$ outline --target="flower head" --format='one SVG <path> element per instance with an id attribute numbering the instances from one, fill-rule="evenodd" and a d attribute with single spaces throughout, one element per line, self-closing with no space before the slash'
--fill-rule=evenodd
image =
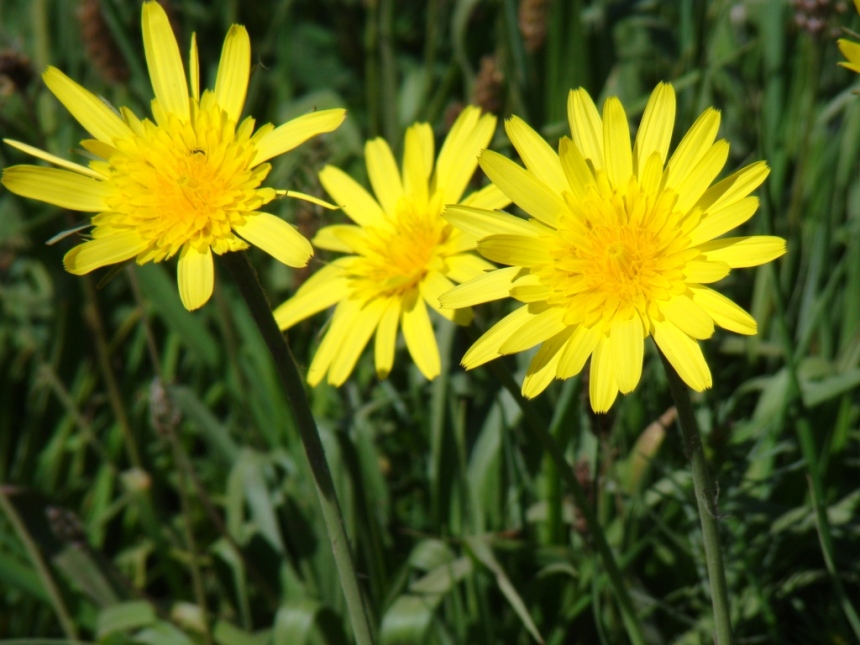
<path id="1" fill-rule="evenodd" d="M 479 163 L 491 180 L 532 218 L 525 220 L 508 214 L 458 206 L 446 208 L 445 219 L 478 238 L 478 251 L 487 258 L 509 266 L 481 276 L 441 296 L 442 306 L 461 307 L 510 296 L 524 304 L 487 331 L 467 352 L 462 363 L 470 369 L 499 356 L 540 346 L 527 370 L 522 394 L 534 398 L 554 379 L 576 376 L 590 356 L 590 400 L 595 411 L 607 411 L 618 394 L 633 391 L 641 376 L 645 338 L 650 335 L 688 385 L 699 391 L 711 386 L 711 375 L 697 341 L 712 336 L 715 324 L 741 334 L 756 334 L 756 322 L 736 304 L 705 285 L 721 280 L 734 268 L 760 265 L 785 253 L 784 239 L 763 236 L 714 239 L 750 219 L 759 204 L 750 194 L 770 172 L 763 162 L 754 163 L 711 186 L 726 162 L 729 145 L 723 140 L 714 142 L 721 118 L 714 108 L 704 111 L 666 163 L 675 118 L 675 97 L 672 85 L 660 84 L 650 96 L 632 151 L 627 119 L 620 101 L 613 96 L 605 102 L 602 118 L 585 90 L 571 91 L 567 108 L 573 138 L 562 138 L 557 155 L 536 132 L 515 116 L 505 124 L 507 133 L 525 163 L 526 169 L 494 152 L 483 152 Z"/>
<path id="2" fill-rule="evenodd" d="M 331 324 L 309 368 L 308 381 L 316 386 L 328 372 L 328 382 L 337 386 L 345 381 L 374 332 L 376 372 L 383 379 L 392 369 L 398 328 L 402 328 L 406 345 L 419 370 L 430 380 L 440 372 L 440 357 L 426 304 L 449 320 L 464 324 L 471 319 L 471 310 L 441 310 L 438 301 L 439 296 L 457 283 L 469 280 L 494 267 L 473 253 L 476 239 L 454 228 L 440 217 L 444 204 L 458 203 L 487 208 L 502 208 L 510 202 L 498 189 L 491 185 L 460 200 L 477 166 L 477 154 L 490 142 L 497 121 L 490 115 L 481 116 L 479 108 L 467 107 L 455 122 L 440 151 L 434 170 L 434 142 L 431 127 L 425 123 L 413 125 L 406 132 L 401 173 L 387 143 L 381 137 L 367 142 L 365 152 L 368 174 L 375 198 L 341 170 L 328 165 L 320 173 L 321 184 L 355 224 L 329 226 L 320 230 L 313 240 L 315 247 L 348 254 L 326 265 L 274 312 L 282 330 L 337 303 Z"/>
<path id="3" fill-rule="evenodd" d="M 839 49 L 848 60 L 838 64 L 860 74 L 860 44 L 846 39 L 839 39 L 838 42 Z M 860 0 L 854 0 L 855 9 L 860 13 Z"/>
<path id="4" fill-rule="evenodd" d="M 325 110 L 300 117 L 277 128 L 267 123 L 255 132 L 251 116 L 239 122 L 248 86 L 251 65 L 249 37 L 243 26 L 234 25 L 225 38 L 214 91 L 207 90 L 200 96 L 196 40 L 192 40 L 190 55 L 190 96 L 180 51 L 163 8 L 155 1 L 145 1 L 142 11 L 144 49 L 155 96 L 151 104 L 154 121 L 138 119 L 127 107 L 117 112 L 52 66 L 42 75 L 47 86 L 92 137 L 81 144 L 95 159 L 85 167 L 15 141 L 5 142 L 60 168 L 23 165 L 6 168 L 1 182 L 12 192 L 69 209 L 94 213 L 92 239 L 68 251 L 63 262 L 68 271 L 79 276 L 101 267 L 135 258 L 138 264 L 161 261 L 179 253 L 178 278 L 180 297 L 190 311 L 205 304 L 214 288 L 213 254 L 246 249 L 250 242 L 289 266 L 305 266 L 314 252 L 309 242 L 284 220 L 257 210 L 280 194 L 308 198 L 298 193 L 259 187 L 272 167 L 266 161 L 291 149 L 315 135 L 336 129 L 344 117 L 344 109 Z"/>

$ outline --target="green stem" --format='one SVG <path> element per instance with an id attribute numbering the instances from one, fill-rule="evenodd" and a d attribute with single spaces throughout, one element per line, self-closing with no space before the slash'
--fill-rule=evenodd
<path id="1" fill-rule="evenodd" d="M 54 608 L 64 634 L 68 640 L 76 643 L 80 642 L 76 628 L 50 571 L 41 554 L 37 545 L 28 532 L 12 503 L 8 498 L 8 488 L 0 485 L 0 506 L 15 530 L 28 553 Z"/>
<path id="2" fill-rule="evenodd" d="M 558 467 L 548 454 L 544 459 L 545 497 L 547 505 L 546 540 L 548 544 L 564 544 L 566 538 L 563 525 L 562 496 L 561 478 Z M 579 384 L 578 379 L 569 379 L 565 384 L 560 397 L 557 403 L 549 431 L 557 443 L 559 450 L 563 455 L 571 436 L 571 429 L 577 427 L 576 416 L 578 412 Z"/>
<path id="3" fill-rule="evenodd" d="M 305 392 L 303 383 L 286 340 L 278 328 L 272 315 L 271 309 L 255 272 L 244 253 L 235 252 L 222 255 L 222 260 L 234 279 L 266 343 L 294 414 L 312 473 L 327 532 L 347 604 L 348 612 L 357 645 L 366 645 L 374 642 L 362 595 L 358 582 L 341 511 L 322 443 Z"/>
<path id="4" fill-rule="evenodd" d="M 524 420 L 528 426 L 535 434 L 550 457 L 573 495 L 574 501 L 585 519 L 591 536 L 616 598 L 629 639 L 635 645 L 644 645 L 645 640 L 619 567 L 612 551 L 589 503 L 585 492 L 575 476 L 573 468 L 565 459 L 559 445 L 547 429 L 547 424 L 543 416 L 530 401 L 524 398 L 512 375 L 499 360 L 488 362 L 487 367 L 515 399 L 522 411 Z"/>
<path id="5" fill-rule="evenodd" d="M 120 428 L 129 460 L 134 468 L 143 469 L 141 458 L 136 443 L 134 435 L 122 397 L 115 372 L 111 363 L 110 351 L 105 332 L 104 324 L 98 304 L 98 299 L 92 277 L 88 275 L 83 277 L 86 298 L 85 317 L 93 334 L 99 367 L 103 378 L 112 411 Z"/>
<path id="6" fill-rule="evenodd" d="M 718 532 L 715 484 L 710 475 L 702 446 L 702 442 L 687 386 L 663 354 L 660 353 L 678 413 L 678 419 L 687 455 L 690 460 L 695 494 L 703 535 L 704 548 L 714 615 L 716 645 L 730 645 L 732 641 L 730 617 L 726 579 Z"/>
<path id="7" fill-rule="evenodd" d="M 204 643 L 208 645 L 213 644 L 212 635 L 209 623 L 209 614 L 199 561 L 197 548 L 193 530 L 193 521 L 191 515 L 191 506 L 187 486 L 187 475 L 181 449 L 178 438 L 172 427 L 161 430 L 167 435 L 173 451 L 174 460 L 178 475 L 178 490 L 187 548 L 190 554 L 190 563 L 195 600 L 201 612 Z"/>

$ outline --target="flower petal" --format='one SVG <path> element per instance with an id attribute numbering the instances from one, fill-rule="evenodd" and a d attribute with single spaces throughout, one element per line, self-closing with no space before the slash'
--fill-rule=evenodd
<path id="1" fill-rule="evenodd" d="M 440 296 L 440 306 L 448 308 L 458 308 L 470 306 L 504 298 L 509 296 L 513 281 L 521 270 L 519 267 L 510 267 L 489 272 L 466 282 L 445 293 Z"/>
<path id="2" fill-rule="evenodd" d="M 359 184 L 342 170 L 333 166 L 326 165 L 319 174 L 320 182 L 332 198 L 352 220 L 361 226 L 378 226 L 385 220 L 384 212 L 376 200 Z"/>
<path id="3" fill-rule="evenodd" d="M 261 249 L 279 261 L 291 267 L 305 267 L 313 255 L 313 248 L 308 240 L 292 226 L 285 221 L 271 214 L 262 212 L 248 213 L 244 225 L 234 227 L 234 231 L 245 240 Z"/>
<path id="4" fill-rule="evenodd" d="M 308 202 L 330 210 L 338 210 L 337 206 L 326 201 L 320 198 L 297 191 L 287 190 L 279 190 L 275 192 L 283 196 Z"/>
<path id="5" fill-rule="evenodd" d="M 469 348 L 461 361 L 461 365 L 468 371 L 500 356 L 499 347 L 526 322 L 535 315 L 529 311 L 529 306 L 525 305 L 518 308 L 503 318 L 488 330 Z"/>
<path id="6" fill-rule="evenodd" d="M 572 377 L 580 372 L 602 336 L 596 328 L 578 325 L 563 349 L 558 368 L 558 377 L 564 379 Z"/>
<path id="7" fill-rule="evenodd" d="M 106 177 L 92 169 L 64 159 L 18 141 L 3 138 L 3 142 L 21 151 L 65 169 L 96 179 L 101 180 L 106 179 Z"/>
<path id="8" fill-rule="evenodd" d="M 673 190 L 682 183 L 713 144 L 720 125 L 720 113 L 712 108 L 707 108 L 699 117 L 683 138 L 667 164 L 664 179 L 665 186 Z"/>
<path id="9" fill-rule="evenodd" d="M 57 68 L 49 66 L 42 76 L 45 83 L 50 90 L 79 123 L 94 137 L 103 142 L 111 144 L 116 140 L 131 137 L 133 133 L 126 124 L 106 103 L 72 80 Z"/>
<path id="10" fill-rule="evenodd" d="M 276 128 L 261 138 L 256 144 L 257 152 L 251 164 L 252 167 L 291 150 L 313 137 L 337 129 L 345 118 L 346 110 L 338 108 L 313 112 L 293 119 Z"/>
<path id="11" fill-rule="evenodd" d="M 214 265 L 210 246 L 206 246 L 204 251 L 200 251 L 190 244 L 186 244 L 183 248 L 178 263 L 178 284 L 181 301 L 187 310 L 192 311 L 201 307 L 210 299 L 214 286 Z"/>
<path id="12" fill-rule="evenodd" d="M 432 128 L 426 123 L 417 123 L 408 128 L 405 137 L 402 170 L 404 192 L 413 197 L 417 203 L 424 205 L 428 199 L 428 184 L 433 168 L 433 158 L 434 148 Z"/>
<path id="13" fill-rule="evenodd" d="M 502 264 L 526 267 L 531 267 L 547 261 L 549 257 L 545 242 L 537 238 L 508 234 L 501 234 L 488 236 L 478 242 L 478 249 L 481 254 L 488 259 Z"/>
<path id="14" fill-rule="evenodd" d="M 490 184 L 479 190 L 471 193 L 460 202 L 462 205 L 491 210 L 506 208 L 512 201 L 494 184 Z"/>
<path id="15" fill-rule="evenodd" d="M 846 39 L 839 39 L 837 42 L 839 48 L 841 52 L 849 61 L 840 61 L 838 64 L 855 72 L 860 73 L 860 44 L 851 41 Z"/>
<path id="16" fill-rule="evenodd" d="M 501 211 L 491 211 L 459 205 L 448 205 L 442 214 L 443 218 L 458 228 L 480 240 L 485 237 L 497 234 L 512 234 L 535 237 L 540 236 L 541 230 L 528 221 Z"/>
<path id="17" fill-rule="evenodd" d="M 377 326 L 385 310 L 385 300 L 372 300 L 363 307 L 354 317 L 348 333 L 332 361 L 328 376 L 328 382 L 332 385 L 337 387 L 343 384 L 353 370 L 358 359 L 367 345 Z"/>
<path id="18" fill-rule="evenodd" d="M 711 387 L 712 383 L 711 374 L 698 343 L 672 323 L 667 321 L 654 321 L 654 328 L 653 337 L 660 350 L 666 357 L 684 381 L 693 389 L 697 391 L 702 391 Z"/>
<path id="19" fill-rule="evenodd" d="M 604 168 L 603 142 L 604 142 L 602 121 L 594 103 L 587 91 L 583 87 L 575 90 L 571 90 L 569 94 L 567 108 L 569 124 L 573 141 L 585 159 L 590 160 L 595 169 L 599 170 Z"/>
<path id="20" fill-rule="evenodd" d="M 749 196 L 716 211 L 709 210 L 702 218 L 699 224 L 690 234 L 690 246 L 694 247 L 711 240 L 741 225 L 750 219 L 760 205 L 757 197 Z"/>
<path id="21" fill-rule="evenodd" d="M 158 2 L 146 1 L 143 6 L 142 24 L 145 55 L 155 96 L 161 108 L 176 115 L 183 121 L 187 122 L 190 117 L 189 98 L 186 86 L 185 73 L 177 42 L 165 11 Z"/>
<path id="22" fill-rule="evenodd" d="M 401 318 L 403 332 L 407 347 L 417 367 L 428 380 L 432 380 L 439 374 L 441 369 L 439 352 L 433 328 L 423 299 L 418 297 L 417 289 L 409 299 L 404 301 Z"/>
<path id="23" fill-rule="evenodd" d="M 466 282 L 496 269 L 497 267 L 478 256 L 472 253 L 462 253 L 446 258 L 447 269 L 444 273 L 445 276 L 454 282 L 459 283 Z"/>
<path id="24" fill-rule="evenodd" d="M 196 33 L 192 33 L 189 55 L 189 85 L 191 93 L 191 97 L 198 102 L 200 98 L 200 81 L 199 58 Z"/>
<path id="25" fill-rule="evenodd" d="M 459 229 L 453 227 L 446 239 L 437 246 L 437 251 L 441 257 L 449 257 L 453 255 L 475 251 L 477 247 L 477 241 L 475 237 Z"/>
<path id="26" fill-rule="evenodd" d="M 666 162 L 674 125 L 676 110 L 675 94 L 672 85 L 667 83 L 660 83 L 652 93 L 646 106 L 636 138 L 633 151 L 634 165 L 634 171 L 641 180 L 647 162 L 652 153 L 657 153 L 662 166 Z"/>
<path id="27" fill-rule="evenodd" d="M 533 217 L 553 227 L 557 226 L 559 215 L 567 211 L 567 206 L 562 197 L 528 171 L 512 161 L 493 151 L 484 150 L 479 159 L 479 164 L 490 179 L 496 185 L 515 203 Z"/>
<path id="28" fill-rule="evenodd" d="M 769 174 L 770 171 L 765 161 L 760 161 L 749 165 L 717 183 L 705 192 L 698 204 L 703 211 L 713 212 L 734 204 L 747 196 L 763 182 Z"/>
<path id="29" fill-rule="evenodd" d="M 696 285 L 689 285 L 692 295 L 693 302 L 703 309 L 714 321 L 719 326 L 733 332 L 746 335 L 753 335 L 757 333 L 757 323 L 753 317 L 732 301 L 721 294 L 707 287 Z"/>
<path id="30" fill-rule="evenodd" d="M 568 327 L 543 343 L 528 366 L 521 390 L 524 397 L 533 398 L 545 390 L 557 375 L 557 369 L 563 349 L 573 330 Z"/>
<path id="31" fill-rule="evenodd" d="M 303 284 L 293 296 L 275 309 L 273 313 L 280 330 L 288 329 L 300 321 L 306 319 L 346 298 L 349 294 L 349 284 L 347 276 L 342 267 L 336 263 L 331 263 L 324 267 Z"/>
<path id="32" fill-rule="evenodd" d="M 538 133 L 518 117 L 512 116 L 505 124 L 505 129 L 512 143 L 529 171 L 552 190 L 558 193 L 568 189 L 568 183 L 557 154 Z"/>
<path id="33" fill-rule="evenodd" d="M 658 308 L 666 319 L 676 325 L 679 329 L 693 338 L 702 340 L 710 338 L 714 332 L 713 319 L 687 295 L 682 294 L 665 301 L 657 303 Z"/>
<path id="34" fill-rule="evenodd" d="M 420 284 L 420 292 L 426 303 L 437 313 L 446 319 L 461 325 L 466 325 L 470 323 L 472 319 L 472 311 L 468 308 L 442 308 L 439 303 L 439 299 L 442 294 L 451 290 L 454 285 L 447 277 L 436 271 L 429 271 Z"/>
<path id="35" fill-rule="evenodd" d="M 147 248 L 148 243 L 142 239 L 136 231 L 128 231 L 94 239 L 73 248 L 64 255 L 63 263 L 67 271 L 75 275 L 83 275 L 102 267 L 128 260 L 136 256 Z"/>
<path id="36" fill-rule="evenodd" d="M 358 300 L 346 299 L 340 301 L 336 308 L 328 330 L 316 352 L 308 370 L 307 381 L 312 386 L 318 385 L 328 371 L 337 352 L 349 336 L 349 332 L 362 305 Z"/>
<path id="37" fill-rule="evenodd" d="M 589 382 L 589 392 L 592 409 L 598 413 L 608 412 L 618 393 L 613 355 L 609 338 L 604 336 L 597 344 L 592 355 Z"/>
<path id="38" fill-rule="evenodd" d="M 633 319 L 613 322 L 608 337 L 613 365 L 613 370 L 618 389 L 624 394 L 631 392 L 637 385 L 641 377 L 644 351 L 644 334 L 643 325 L 639 315 L 634 313 Z"/>
<path id="39" fill-rule="evenodd" d="M 503 343 L 499 347 L 499 353 L 505 355 L 525 351 L 543 342 L 564 330 L 568 326 L 562 321 L 567 310 L 563 307 L 550 307 L 537 314 L 525 323 Z"/>
<path id="40" fill-rule="evenodd" d="M 625 189 L 633 172 L 629 125 L 627 119 L 626 114 L 620 101 L 617 97 L 609 97 L 604 104 L 603 113 L 603 129 L 604 151 L 607 175 L 612 185 L 618 189 Z"/>
<path id="41" fill-rule="evenodd" d="M 724 262 L 694 260 L 686 263 L 684 270 L 685 282 L 692 283 L 706 284 L 716 282 L 724 278 L 730 273 L 731 267 Z"/>
<path id="42" fill-rule="evenodd" d="M 533 274 L 528 274 L 517 279 L 510 291 L 511 297 L 521 302 L 527 303 L 547 301 L 553 293 L 552 289 L 547 285 L 542 283 L 537 275 Z"/>
<path id="43" fill-rule="evenodd" d="M 365 143 L 365 154 L 369 180 L 376 196 L 384 211 L 388 214 L 395 214 L 398 201 L 403 195 L 403 188 L 399 171 L 392 152 L 387 142 L 380 137 L 369 141 Z"/>
<path id="44" fill-rule="evenodd" d="M 111 194 L 111 185 L 67 170 L 30 165 L 18 165 L 4 169 L 1 182 L 10 191 L 18 195 L 52 204 L 64 208 L 85 212 L 100 212 L 108 210 L 104 199 Z"/>
<path id="45" fill-rule="evenodd" d="M 455 203 L 459 201 L 466 187 L 474 174 L 478 161 L 478 156 L 489 144 L 496 126 L 496 117 L 490 114 L 480 115 L 480 109 L 474 106 L 465 108 L 452 127 L 441 148 L 437 162 L 434 183 L 435 190 L 442 193 L 442 203 Z"/>
<path id="46" fill-rule="evenodd" d="M 593 172 L 577 147 L 568 137 L 562 137 L 559 143 L 559 155 L 561 164 L 569 186 L 568 190 L 576 200 L 582 200 L 587 196 L 589 188 L 595 185 L 595 178 Z"/>
<path id="47" fill-rule="evenodd" d="M 723 262 L 732 268 L 754 267 L 769 262 L 785 254 L 787 249 L 785 240 L 781 238 L 772 236 L 752 236 L 748 237 L 724 238 L 704 243 L 698 248 L 709 262 Z"/>
<path id="48" fill-rule="evenodd" d="M 233 24 L 228 32 L 223 45 L 214 92 L 216 101 L 226 113 L 233 122 L 238 123 L 243 109 L 249 82 L 251 63 L 251 48 L 249 38 L 245 27 Z"/>
<path id="49" fill-rule="evenodd" d="M 381 380 L 387 378 L 393 366 L 399 322 L 401 311 L 399 298 L 389 298 L 385 301 L 385 309 L 378 324 L 375 339 L 374 356 L 377 375 Z"/>
<path id="50" fill-rule="evenodd" d="M 366 237 L 365 231 L 360 227 L 353 225 L 332 225 L 320 229 L 315 235 L 312 241 L 313 245 L 318 248 L 333 251 L 353 254 L 365 246 L 364 242 Z"/>
<path id="51" fill-rule="evenodd" d="M 685 213 L 690 210 L 708 189 L 711 183 L 721 171 L 727 160 L 729 151 L 729 144 L 724 140 L 719 140 L 709 149 L 696 166 L 677 187 L 678 199 L 675 206 L 678 211 Z"/>

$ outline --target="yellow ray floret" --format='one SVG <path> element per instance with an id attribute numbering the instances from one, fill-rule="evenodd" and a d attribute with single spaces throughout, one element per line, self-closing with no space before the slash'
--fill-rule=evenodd
<path id="1" fill-rule="evenodd" d="M 312 199 L 299 193 L 260 187 L 271 167 L 266 161 L 292 149 L 312 137 L 336 129 L 346 116 L 343 109 L 324 110 L 297 118 L 276 128 L 268 124 L 254 131 L 254 120 L 248 117 L 239 123 L 249 82 L 251 63 L 250 42 L 245 28 L 234 24 L 225 38 L 214 91 L 200 92 L 196 39 L 192 39 L 190 59 L 190 96 L 179 48 L 163 8 L 155 1 L 146 1 L 141 9 L 145 55 L 155 96 L 152 105 L 153 120 L 138 118 L 125 107 L 118 112 L 52 66 L 42 75 L 47 86 L 92 137 L 81 145 L 96 158 L 85 167 L 15 141 L 7 143 L 59 168 L 24 165 L 5 169 L 1 183 L 14 193 L 73 210 L 93 213 L 91 239 L 69 251 L 63 260 L 67 271 L 80 275 L 110 264 L 134 259 L 139 263 L 158 262 L 179 254 L 178 278 L 179 292 L 184 306 L 192 311 L 206 303 L 214 289 L 213 255 L 245 249 L 250 242 L 291 267 L 305 266 L 314 252 L 309 242 L 287 222 L 258 210 L 279 195 Z"/>
<path id="2" fill-rule="evenodd" d="M 282 330 L 336 304 L 333 319 L 309 367 L 308 380 L 314 386 L 326 378 L 331 385 L 341 385 L 348 377 L 367 344 L 375 335 L 374 352 L 377 375 L 384 379 L 392 369 L 398 330 L 402 329 L 405 344 L 417 367 L 430 380 L 440 372 L 440 359 L 428 307 L 449 320 L 464 324 L 472 318 L 466 304 L 456 310 L 439 308 L 439 296 L 455 285 L 486 274 L 495 267 L 475 254 L 475 236 L 454 229 L 441 215 L 445 203 L 463 204 L 463 208 L 503 209 L 511 201 L 494 185 L 462 197 L 476 168 L 478 154 L 489 143 L 495 128 L 495 118 L 468 106 L 455 122 L 434 164 L 434 138 L 429 124 L 415 124 L 406 131 L 403 161 L 399 168 L 387 143 L 381 138 L 367 142 L 364 154 L 373 195 L 340 169 L 327 165 L 319 175 L 323 187 L 354 223 L 325 226 L 312 241 L 317 248 L 348 254 L 326 265 L 274 312 Z"/>
<path id="3" fill-rule="evenodd" d="M 633 144 L 622 103 L 614 96 L 606 101 L 601 115 L 585 90 L 571 91 L 568 104 L 571 138 L 563 137 L 556 154 L 536 132 L 515 116 L 506 123 L 506 130 L 525 167 L 489 150 L 481 154 L 479 164 L 493 183 L 529 216 L 529 220 L 470 206 L 448 206 L 444 218 L 477 240 L 477 250 L 487 259 L 509 266 L 477 277 L 441 295 L 442 307 L 464 307 L 510 296 L 523 304 L 484 334 L 465 354 L 462 364 L 470 370 L 499 356 L 539 347 L 527 371 L 522 390 L 526 397 L 535 397 L 555 378 L 568 379 L 581 371 L 590 357 L 590 399 L 595 412 L 608 411 L 618 394 L 633 391 L 641 377 L 645 339 L 650 335 L 683 379 L 698 392 L 711 386 L 711 374 L 697 342 L 712 336 L 715 325 L 740 334 L 756 334 L 756 323 L 748 313 L 707 285 L 722 279 L 733 269 L 761 265 L 786 253 L 785 240 L 766 236 L 718 238 L 751 218 L 759 203 L 751 194 L 769 174 L 765 163 L 754 163 L 713 184 L 728 159 L 728 143 L 715 140 L 721 116 L 713 108 L 705 111 L 668 157 L 675 115 L 675 97 L 672 85 L 660 84 L 652 93 Z"/>
<path id="4" fill-rule="evenodd" d="M 838 39 L 838 46 L 841 52 L 849 60 L 841 62 L 838 64 L 857 73 L 860 73 L 860 44 L 847 39 Z M 855 9 L 860 13 L 860 0 L 854 0 Z"/>

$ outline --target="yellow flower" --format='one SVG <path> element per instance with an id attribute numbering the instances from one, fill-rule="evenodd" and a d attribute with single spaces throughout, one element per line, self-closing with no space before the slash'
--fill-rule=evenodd
<path id="1" fill-rule="evenodd" d="M 442 205 L 457 202 L 477 207 L 502 208 L 511 202 L 492 184 L 459 202 L 477 166 L 477 154 L 490 142 L 497 120 L 491 115 L 481 116 L 478 107 L 467 107 L 455 122 L 439 154 L 434 173 L 434 143 L 432 130 L 427 123 L 416 124 L 407 129 L 401 175 L 388 144 L 380 137 L 365 143 L 366 166 L 376 199 L 341 170 L 328 165 L 320 173 L 320 182 L 332 198 L 356 224 L 323 227 L 312 241 L 317 248 L 351 254 L 327 264 L 274 312 L 281 329 L 286 329 L 304 319 L 337 303 L 331 324 L 314 357 L 308 373 L 308 382 L 316 386 L 328 372 L 328 382 L 336 386 L 344 383 L 374 332 L 376 372 L 383 379 L 392 369 L 398 328 L 402 327 L 406 345 L 419 370 L 430 380 L 440 372 L 440 357 L 426 304 L 449 320 L 465 325 L 471 318 L 471 310 L 452 311 L 439 309 L 438 296 L 460 282 L 467 281 L 494 267 L 473 253 L 476 239 L 455 229 L 441 218 Z"/>
<path id="2" fill-rule="evenodd" d="M 567 110 L 573 138 L 562 138 L 557 155 L 538 134 L 516 116 L 506 123 L 506 130 L 526 169 L 494 152 L 483 152 L 479 163 L 491 180 L 533 219 L 526 220 L 504 213 L 457 206 L 446 208 L 445 219 L 478 238 L 478 251 L 488 259 L 511 266 L 485 274 L 441 296 L 443 307 L 463 307 L 509 296 L 525 303 L 486 332 L 467 352 L 462 363 L 469 370 L 497 357 L 541 345 L 528 368 L 522 390 L 530 398 L 542 392 L 554 378 L 566 379 L 578 374 L 591 356 L 590 399 L 595 412 L 608 411 L 618 394 L 633 391 L 641 376 L 645 338 L 651 336 L 687 384 L 698 392 L 711 386 L 711 374 L 696 340 L 710 338 L 716 325 L 741 334 L 756 334 L 756 323 L 748 313 L 706 285 L 720 280 L 734 268 L 756 266 L 783 255 L 785 240 L 769 236 L 715 238 L 747 221 L 758 207 L 758 199 L 749 195 L 770 172 L 764 162 L 755 163 L 710 186 L 726 162 L 729 146 L 725 140 L 714 142 L 721 117 L 713 108 L 702 114 L 666 163 L 675 117 L 675 93 L 670 84 L 660 84 L 650 96 L 632 151 L 627 119 L 620 101 L 613 96 L 605 102 L 602 119 L 589 95 L 582 89 L 570 92 Z"/>
<path id="3" fill-rule="evenodd" d="M 165 12 L 157 2 L 146 1 L 142 10 L 144 50 L 155 95 L 152 105 L 154 121 L 138 119 L 127 107 L 118 112 L 52 66 L 43 73 L 45 84 L 93 138 L 80 143 L 95 159 L 85 167 L 16 141 L 5 142 L 60 168 L 19 165 L 4 170 L 2 182 L 13 193 L 74 210 L 92 213 L 92 239 L 71 249 L 64 257 L 65 268 L 76 276 L 135 257 L 138 264 L 163 261 L 179 252 L 178 281 L 181 300 L 189 311 L 201 307 L 210 297 L 214 283 L 213 254 L 246 249 L 251 242 L 288 266 L 305 266 L 314 252 L 309 242 L 284 220 L 257 210 L 279 195 L 313 199 L 295 192 L 259 187 L 272 167 L 265 161 L 292 149 L 313 136 L 336 129 L 346 115 L 342 109 L 320 111 L 297 118 L 276 128 L 268 123 L 254 132 L 254 121 L 250 116 L 237 125 L 244 105 L 251 67 L 249 38 L 243 26 L 232 25 L 224 43 L 214 91 L 207 90 L 200 96 L 196 39 L 192 39 L 190 55 L 190 97 L 179 49 Z"/>
<path id="4" fill-rule="evenodd" d="M 860 74 L 860 44 L 854 42 L 846 39 L 839 39 L 838 42 L 839 49 L 848 60 L 847 62 L 841 62 L 838 64 Z M 860 13 L 860 0 L 854 0 L 855 9 Z"/>

